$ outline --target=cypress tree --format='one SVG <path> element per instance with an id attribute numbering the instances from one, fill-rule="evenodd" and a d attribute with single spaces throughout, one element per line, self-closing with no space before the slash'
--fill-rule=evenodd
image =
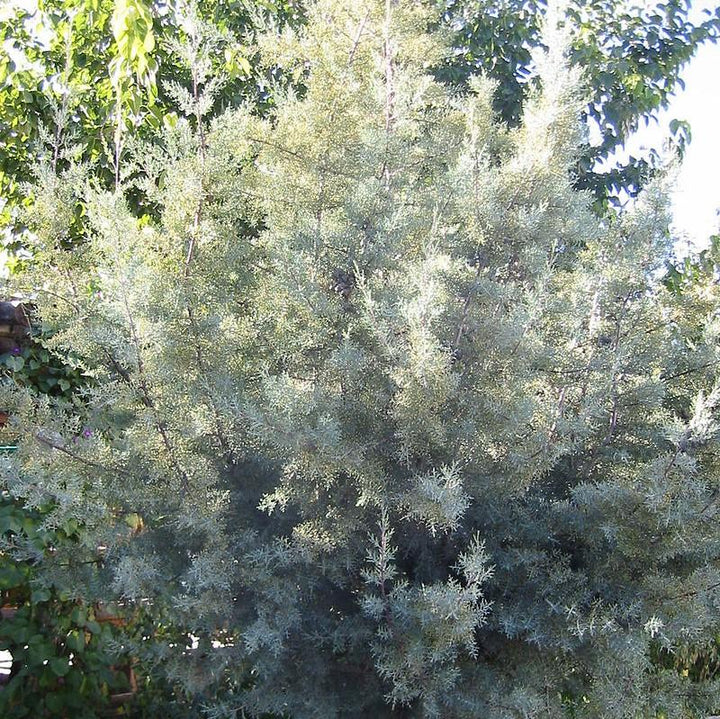
<path id="1" fill-rule="evenodd" d="M 672 247 L 664 189 L 656 184 L 627 212 L 598 219 L 569 176 L 583 141 L 581 80 L 564 62 L 562 34 L 549 19 L 548 52 L 535 60 L 543 88 L 527 102 L 520 127 L 507 130 L 492 114 L 492 83 L 476 77 L 467 96 L 453 97 L 428 74 L 447 50 L 425 30 L 434 21 L 426 5 L 408 0 L 354 3 L 318 0 L 303 30 L 265 37 L 260 48 L 266 62 L 308 77 L 302 98 L 286 91 L 271 122 L 239 107 L 208 124 L 202 119 L 218 87 L 200 50 L 185 54 L 197 81 L 194 93 L 173 87 L 188 114 L 155 145 L 139 147 L 116 192 L 97 190 L 86 167 L 57 175 L 41 167 L 33 215 L 37 260 L 18 281 L 32 290 L 53 350 L 74 352 L 93 381 L 73 406 L 2 387 L 20 451 L 2 460 L 2 481 L 31 505 L 51 506 L 48 525 L 74 517 L 87 529 L 81 541 L 46 558 L 45 580 L 88 596 L 99 592 L 168 611 L 188 642 L 157 638 L 148 649 L 172 679 L 207 697 L 209 716 L 377 717 L 682 717 L 717 709 L 715 682 L 695 682 L 674 667 L 674 652 L 709 641 L 717 630 L 720 550 L 716 379 L 718 321 L 712 280 L 682 295 L 659 281 Z M 68 248 L 69 208 L 80 194 L 89 210 L 89 236 Z M 160 220 L 132 216 L 126 198 L 126 192 L 144 192 Z"/>

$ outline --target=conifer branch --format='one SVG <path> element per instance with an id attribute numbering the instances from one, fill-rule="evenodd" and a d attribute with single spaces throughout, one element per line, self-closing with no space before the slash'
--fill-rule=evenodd
<path id="1" fill-rule="evenodd" d="M 154 402 L 151 396 L 145 375 L 144 364 L 138 336 L 133 317 L 130 309 L 126 292 L 122 283 L 122 296 L 136 357 L 138 372 L 138 386 L 141 395 L 141 399 L 147 408 L 151 410 L 154 416 L 154 425 L 160 436 L 171 464 L 180 478 L 183 489 L 187 492 L 190 486 L 189 477 L 178 461 L 174 446 L 170 439 L 165 422 L 161 420 Z"/>
<path id="2" fill-rule="evenodd" d="M 80 305 L 73 299 L 78 299 L 74 288 L 72 288 L 75 298 L 71 299 L 64 295 L 50 290 L 44 287 L 37 288 L 33 287 L 32 291 L 48 295 L 56 298 L 68 304 L 78 314 L 82 312 Z M 29 291 L 27 287 L 25 291 Z"/>
<path id="3" fill-rule="evenodd" d="M 124 382 L 129 385 L 143 401 L 145 400 L 134 386 L 130 374 L 118 361 L 104 345 L 98 345 L 99 350 L 100 350 L 110 363 L 111 366 Z"/>
<path id="4" fill-rule="evenodd" d="M 663 373 L 660 375 L 660 379 L 667 382 L 701 371 L 720 364 L 720 360 L 714 360 L 682 371 L 667 375 Z"/>
<path id="5" fill-rule="evenodd" d="M 186 280 L 189 276 L 190 272 L 190 267 L 194 257 L 196 244 L 199 236 L 201 215 L 204 201 L 202 196 L 198 199 L 198 204 L 194 215 L 193 224 L 190 236 L 185 262 L 184 274 Z"/>
<path id="6" fill-rule="evenodd" d="M 383 53 L 385 80 L 385 155 L 381 175 L 385 180 L 386 192 L 390 191 L 391 176 L 389 162 L 391 136 L 394 122 L 394 106 L 395 92 L 393 82 L 393 57 L 390 32 L 391 28 L 392 14 L 391 10 L 392 0 L 385 0 L 385 21 L 383 31 Z"/>
<path id="7" fill-rule="evenodd" d="M 559 398 L 558 405 L 556 412 L 556 417 L 550 429 L 548 437 L 548 443 L 552 441 L 555 437 L 558 423 L 563 416 L 568 386 L 566 385 L 562 387 Z"/>
<path id="8" fill-rule="evenodd" d="M 703 593 L 711 591 L 720 587 L 720 581 L 703 588 L 695 590 L 691 590 L 673 595 L 666 595 L 661 598 L 661 601 L 672 601 L 696 596 Z"/>
<path id="9" fill-rule="evenodd" d="M 309 168 L 317 171 L 344 178 L 357 182 L 362 178 L 323 163 L 317 160 L 311 160 L 300 153 L 278 143 L 262 138 L 250 136 L 246 140 L 277 150 L 297 160 Z M 287 198 L 283 197 L 281 198 L 268 198 L 271 199 L 276 199 L 286 205 L 287 203 Z"/>
<path id="10" fill-rule="evenodd" d="M 189 283 L 191 275 L 191 266 L 193 262 L 197 243 L 199 238 L 205 199 L 204 189 L 202 188 L 194 214 L 183 274 L 186 286 L 189 291 Z M 197 70 L 193 69 L 193 94 L 196 106 L 196 118 L 199 141 L 198 150 L 201 178 L 201 184 L 204 179 L 207 147 L 202 120 L 199 110 L 199 96 Z M 193 312 L 190 297 L 186 304 L 186 311 L 194 340 L 194 352 L 198 368 L 204 376 L 208 377 L 208 367 L 203 357 L 200 340 L 200 332 Z M 218 406 L 209 390 L 207 395 L 212 411 L 216 427 L 216 436 L 224 455 L 229 454 L 229 444 L 226 438 Z"/>
<path id="11" fill-rule="evenodd" d="M 392 627 L 393 620 L 390 605 L 389 596 L 386 584 L 391 578 L 388 568 L 393 556 L 393 552 L 389 544 L 393 534 L 388 528 L 389 519 L 385 509 L 381 515 L 380 530 L 380 537 L 378 543 L 378 555 L 377 566 L 378 574 L 377 581 L 383 604 L 383 615 L 388 626 Z"/>
<path id="12" fill-rule="evenodd" d="M 76 566 L 95 565 L 100 566 L 104 564 L 105 560 L 102 556 L 94 559 L 89 560 L 75 561 L 62 562 L 58 563 L 58 566 L 68 568 Z"/>
<path id="13" fill-rule="evenodd" d="M 185 277 L 188 278 L 200 229 L 200 221 L 203 209 L 204 199 L 204 191 L 201 186 L 204 181 L 206 150 L 206 143 L 205 130 L 201 111 L 197 59 L 192 64 L 191 72 L 192 76 L 192 94 L 194 102 L 196 129 L 198 140 L 198 155 L 200 163 L 200 172 L 201 190 L 193 220 L 193 224 L 185 264 Z"/>
<path id="14" fill-rule="evenodd" d="M 711 494 L 710 498 L 702 509 L 699 513 L 699 517 L 700 516 L 704 515 L 717 500 L 720 496 L 720 491 L 716 488 Z"/>
<path id="15" fill-rule="evenodd" d="M 194 102 L 196 125 L 196 130 L 198 134 L 199 142 L 199 153 L 202 161 L 204 162 L 206 151 L 206 143 L 205 130 L 200 105 L 199 81 L 197 64 L 193 62 L 192 73 L 192 93 Z"/>
<path id="16" fill-rule="evenodd" d="M 617 366 L 620 358 L 621 332 L 622 320 L 625 316 L 627 305 L 634 293 L 630 292 L 624 297 L 621 310 L 617 316 L 612 348 L 614 357 L 610 396 L 612 404 L 609 425 L 601 446 L 607 446 L 611 442 L 617 426 L 619 401 L 618 390 L 618 385 L 620 377 L 620 373 Z"/>
<path id="17" fill-rule="evenodd" d="M 66 129 L 68 118 L 69 102 L 71 95 L 71 90 L 69 82 L 72 63 L 73 42 L 72 44 L 73 22 L 68 22 L 65 32 L 65 61 L 62 75 L 63 87 L 61 104 L 59 108 L 55 105 L 56 110 L 55 115 L 55 128 L 53 148 L 52 165 L 53 174 L 57 172 L 61 148 L 63 144 L 63 134 Z"/>
<path id="18" fill-rule="evenodd" d="M 129 472 L 117 467 L 109 467 L 78 454 L 69 449 L 63 444 L 57 443 L 46 437 L 40 432 L 35 432 L 33 436 L 36 441 L 69 457 L 87 466 L 102 470 L 104 472 L 112 474 L 119 474 L 129 478 L 132 476 Z"/>
<path id="19" fill-rule="evenodd" d="M 224 423 L 218 406 L 212 394 L 212 390 L 208 387 L 207 392 L 207 399 L 210 404 L 216 426 L 216 430 L 215 434 L 224 456 L 230 456 L 230 445 L 223 427 Z M 200 333 L 190 303 L 186 308 L 191 328 L 195 338 L 194 351 L 197 365 L 201 373 L 208 378 L 209 369 L 204 359 L 200 344 Z"/>
<path id="20" fill-rule="evenodd" d="M 479 263 L 475 275 L 475 279 L 463 303 L 460 320 L 453 340 L 452 347 L 453 352 L 456 353 L 459 349 L 460 342 L 464 333 L 467 320 L 470 310 L 473 298 L 478 287 L 482 267 Z"/>
<path id="21" fill-rule="evenodd" d="M 321 253 L 322 241 L 322 233 L 323 207 L 325 191 L 325 176 L 321 170 L 319 178 L 319 187 L 316 212 L 315 213 L 315 235 L 313 239 L 313 246 L 314 260 L 311 269 L 311 277 L 314 282 L 316 278 L 315 276 L 318 267 Z"/>
<path id="22" fill-rule="evenodd" d="M 362 20 L 360 24 L 351 49 L 348 59 L 348 66 L 351 66 L 353 62 L 355 54 L 359 45 L 366 24 L 370 14 L 370 11 L 368 10 Z"/>

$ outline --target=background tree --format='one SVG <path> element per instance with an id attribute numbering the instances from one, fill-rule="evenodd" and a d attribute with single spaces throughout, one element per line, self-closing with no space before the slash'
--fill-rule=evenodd
<path id="1" fill-rule="evenodd" d="M 83 411 L 6 386 L 1 391 L 21 447 L 0 465 L 3 482 L 29 505 L 50 507 L 43 520 L 50 528 L 75 518 L 86 528 L 73 547 L 59 546 L 42 562 L 44 586 L 107 587 L 129 602 L 149 601 L 198 643 L 166 639 L 139 646 L 189 691 L 206 696 L 210 716 L 272 712 L 293 716 L 634 717 L 709 713 L 718 704 L 716 683 L 682 675 L 664 656 L 717 633 L 718 552 L 717 323 L 712 282 L 689 303 L 657 279 L 672 247 L 662 189 L 653 185 L 632 212 L 600 220 L 569 180 L 585 139 L 577 119 L 584 102 L 556 37 L 538 64 L 540 85 L 526 101 L 520 125 L 510 130 L 493 116 L 494 85 L 474 79 L 460 97 L 428 75 L 447 52 L 424 29 L 438 21 L 425 4 L 322 1 L 309 8 L 306 28 L 257 40 L 265 63 L 306 77 L 304 94 L 280 90 L 272 123 L 247 106 L 209 121 L 217 89 L 202 48 L 184 53 L 198 92 L 185 92 L 184 116 L 155 143 L 140 146 L 116 189 L 87 182 L 84 169 L 44 166 L 28 221 L 37 238 L 36 258 L 19 280 L 36 291 L 41 320 L 53 330 L 52 347 L 75 352 L 96 383 L 86 390 Z M 70 252 L 60 250 L 75 200 L 88 207 L 88 239 Z M 139 188 L 157 209 L 154 217 L 137 218 L 126 197 Z"/>
<path id="2" fill-rule="evenodd" d="M 597 162 L 608 159 L 642 123 L 651 121 L 658 110 L 666 108 L 674 92 L 684 87 L 680 72 L 702 43 L 717 40 L 720 29 L 720 7 L 703 13 L 702 21 L 692 22 L 692 7 L 689 1 L 622 3 L 615 0 L 573 0 L 566 4 L 565 17 L 572 34 L 570 60 L 583 69 L 589 92 L 588 103 L 581 114 L 599 130 L 601 143 L 586 146 L 575 169 L 578 187 L 592 190 L 602 208 L 610 197 L 621 190 L 633 195 L 647 182 L 658 158 L 632 158 L 598 174 L 594 169 Z M 510 126 L 519 122 L 523 104 L 534 75 L 532 51 L 542 44 L 541 27 L 547 2 L 542 0 L 448 0 L 441 3 L 444 23 L 452 34 L 453 53 L 437 70 L 437 76 L 454 87 L 463 88 L 471 76 L 479 72 L 486 73 L 498 81 L 493 107 Z M 690 137 L 686 123 L 676 122 L 669 128 L 681 150 Z"/>
<path id="3" fill-rule="evenodd" d="M 178 83 L 193 86 L 186 66 L 178 56 L 175 45 L 180 38 L 213 39 L 217 49 L 211 60 L 213 73 L 223 80 L 215 99 L 214 112 L 250 99 L 262 110 L 272 76 L 255 76 L 250 65 L 253 32 L 268 23 L 298 22 L 302 14 L 292 1 L 253 8 L 216 0 L 185 5 L 141 0 L 40 0 L 34 5 L 8 2 L 3 8 L 4 21 L 0 30 L 0 191 L 6 202 L 2 219 L 14 232 L 5 237 L 11 249 L 18 247 L 18 207 L 29 202 L 24 184 L 33 181 L 38 161 L 47 156 L 53 165 L 65 167 L 70 159 L 91 163 L 94 178 L 109 186 L 119 181 L 128 145 L 140 138 L 148 141 L 163 125 L 175 122 L 182 110 L 170 89 Z M 153 211 L 138 195 L 132 199 L 138 215 Z M 82 206 L 76 207 L 80 235 Z"/>
<path id="4" fill-rule="evenodd" d="M 114 183 L 126 142 L 137 135 L 147 138 L 166 122 L 173 122 L 179 109 L 175 98 L 165 90 L 168 82 L 191 82 L 168 41 L 184 35 L 183 6 L 139 0 L 115 3 L 104 0 L 39 0 L 36 6 L 8 3 L 3 7 L 0 64 L 0 189 L 6 201 L 3 223 L 19 229 L 13 208 L 24 199 L 21 183 L 31 180 L 38 157 L 48 152 L 57 163 L 70 149 L 94 164 L 96 175 Z M 600 146 L 587 147 L 574 169 L 580 187 L 592 188 L 601 207 L 620 188 L 633 195 L 648 177 L 652 163 L 638 158 L 599 176 L 593 166 L 621 146 L 637 125 L 665 105 L 680 80 L 680 71 L 702 42 L 718 38 L 718 13 L 694 25 L 690 20 L 690 3 L 682 0 L 633 6 L 613 0 L 594 2 L 575 0 L 567 7 L 567 20 L 573 28 L 572 60 L 584 69 L 593 94 L 583 114 L 597 123 L 603 136 Z M 541 43 L 540 27 L 545 8 L 543 0 L 450 0 L 440 3 L 443 25 L 451 32 L 453 52 L 439 63 L 435 75 L 454 88 L 464 88 L 470 76 L 480 71 L 496 79 L 495 108 L 509 124 L 517 123 L 532 71 L 532 51 Z M 250 98 L 261 109 L 267 109 L 268 88 L 278 79 L 271 68 L 253 68 L 253 34 L 269 22 L 299 26 L 305 18 L 301 3 L 290 0 L 251 7 L 221 0 L 204 0 L 195 4 L 197 21 L 215 26 L 223 39 L 212 61 L 215 71 L 224 73 L 225 82 L 215 101 L 214 112 Z M 686 125 L 677 122 L 673 131 L 681 145 L 689 138 Z M 137 197 L 139 214 L 152 210 Z M 301 85 L 302 68 L 293 80 Z"/>

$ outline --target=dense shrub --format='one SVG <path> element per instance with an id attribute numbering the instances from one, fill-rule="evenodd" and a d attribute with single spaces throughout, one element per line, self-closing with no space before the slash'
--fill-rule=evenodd
<path id="1" fill-rule="evenodd" d="M 145 654 L 216 717 L 271 712 L 293 716 L 612 717 L 699 716 L 717 706 L 717 682 L 682 671 L 662 658 L 717 635 L 718 557 L 717 286 L 708 280 L 679 295 L 660 280 L 673 245 L 662 187 L 654 184 L 630 212 L 598 218 L 570 178 L 584 140 L 577 118 L 583 103 L 579 77 L 565 64 L 563 37 L 550 17 L 546 53 L 536 59 L 542 86 L 526 103 L 521 125 L 511 131 L 493 117 L 493 83 L 477 77 L 468 96 L 456 97 L 429 75 L 446 51 L 426 30 L 433 18 L 421 3 L 368 3 L 362 7 L 326 0 L 312 6 L 306 29 L 260 41 L 266 63 L 307 78 L 304 96 L 280 90 L 272 123 L 245 107 L 205 123 L 217 86 L 203 53 L 190 56 L 196 92 L 182 94 L 186 116 L 155 144 L 141 147 L 126 175 L 132 185 L 107 192 L 85 181 L 82 169 L 42 170 L 29 222 L 37 234 L 36 259 L 21 279 L 35 290 L 50 349 L 72 349 L 91 378 L 82 418 L 65 402 L 6 387 L 1 395 L 22 441 L 2 467 L 2 481 L 30 507 L 47 507 L 43 529 L 81 521 L 85 531 L 44 557 L 41 582 L 91 596 L 96 577 L 80 563 L 103 547 L 103 584 L 129 605 L 149 604 L 168 615 L 171 635 L 154 637 Z M 70 251 L 63 247 L 68 205 L 81 198 L 88 209 L 89 236 Z M 139 221 L 126 200 L 138 186 L 158 211 Z"/>

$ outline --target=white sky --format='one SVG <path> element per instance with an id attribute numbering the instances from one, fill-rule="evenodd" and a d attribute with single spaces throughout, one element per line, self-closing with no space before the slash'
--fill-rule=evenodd
<path id="1" fill-rule="evenodd" d="M 685 73 L 686 91 L 676 98 L 667 114 L 683 119 L 688 119 L 692 128 L 692 140 L 678 178 L 678 182 L 673 197 L 675 224 L 678 232 L 687 234 L 689 241 L 705 245 L 710 235 L 718 230 L 717 210 L 720 205 L 720 184 L 717 179 L 720 166 L 720 128 L 718 122 L 720 118 L 720 45 L 710 45 L 701 49 Z"/>
<path id="2" fill-rule="evenodd" d="M 718 231 L 720 225 L 717 212 L 720 207 L 720 97 L 720 45 L 707 43 L 702 47 L 680 75 L 686 84 L 685 91 L 679 89 L 667 110 L 659 114 L 657 123 L 652 122 L 647 128 L 643 125 L 636 135 L 626 143 L 625 153 L 638 157 L 651 147 L 661 148 L 665 139 L 670 135 L 669 124 L 672 119 L 687 120 L 691 125 L 692 139 L 679 172 L 672 197 L 673 203 L 674 227 L 682 247 L 686 242 L 697 249 L 706 246 L 710 235 Z M 714 10 L 720 0 L 693 0 L 693 12 L 698 14 L 704 9 Z"/>

